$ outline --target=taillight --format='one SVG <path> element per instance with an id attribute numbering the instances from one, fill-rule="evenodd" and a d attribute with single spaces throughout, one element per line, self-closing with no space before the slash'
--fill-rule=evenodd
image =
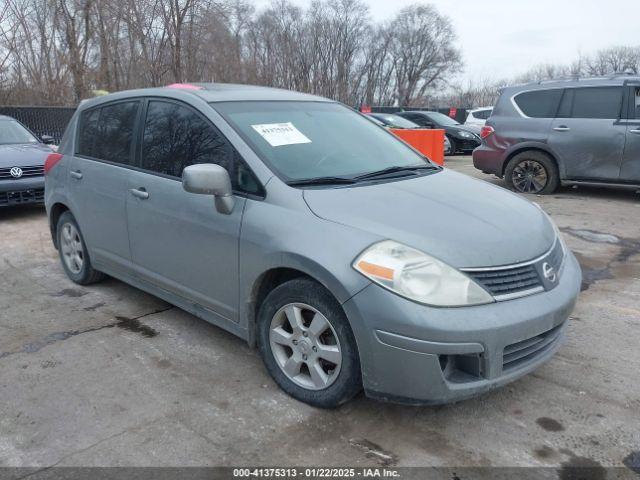
<path id="1" fill-rule="evenodd" d="M 489 136 L 495 132 L 494 128 L 490 126 L 483 126 L 480 133 L 480 137 L 483 139 L 487 138 Z"/>
<path id="2" fill-rule="evenodd" d="M 44 168 L 44 173 L 45 175 L 62 159 L 63 155 L 59 153 L 52 153 L 47 156 L 47 157 L 45 161 Z"/>

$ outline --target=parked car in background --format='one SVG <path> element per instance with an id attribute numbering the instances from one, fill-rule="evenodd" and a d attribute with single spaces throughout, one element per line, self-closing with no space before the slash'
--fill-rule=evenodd
<path id="1" fill-rule="evenodd" d="M 371 113 L 367 115 L 376 119 L 386 127 L 388 128 L 401 129 L 411 129 L 422 128 L 417 124 L 407 119 L 400 116 L 394 114 L 382 113 Z"/>
<path id="2" fill-rule="evenodd" d="M 484 107 L 482 108 L 474 109 L 469 111 L 464 125 L 471 126 L 479 127 L 483 127 L 493 111 L 493 107 Z"/>
<path id="3" fill-rule="evenodd" d="M 14 118 L 6 116 L 0 116 L 0 207 L 36 203 L 42 203 L 44 199 L 44 165 L 47 155 L 51 153 L 53 149 L 48 145 L 53 143 L 53 137 L 44 136 L 40 139 L 27 128 Z"/>
<path id="4" fill-rule="evenodd" d="M 407 129 L 420 129 L 425 128 L 407 119 L 395 114 L 379 113 L 370 113 L 365 115 L 376 123 L 386 128 L 402 130 Z M 446 134 L 444 137 L 443 149 L 444 155 L 449 155 L 453 154 L 451 144 Z"/>
<path id="5" fill-rule="evenodd" d="M 464 126 L 455 120 L 439 112 L 427 111 L 403 111 L 396 114 L 417 124 L 424 128 L 437 128 L 444 129 L 451 146 L 449 153 L 451 155 L 458 152 L 469 153 L 479 146 L 481 142 L 479 135 L 479 129 L 475 127 Z"/>
<path id="6" fill-rule="evenodd" d="M 474 151 L 473 159 L 476 169 L 504 178 L 508 186 L 519 192 L 541 194 L 553 193 L 560 184 L 614 185 L 636 189 L 640 187 L 640 117 L 638 103 L 640 84 L 640 76 L 619 75 L 603 78 L 598 78 L 549 81 L 516 86 L 504 89 L 491 116 L 481 134 L 483 138 L 482 146 Z"/>
<path id="7" fill-rule="evenodd" d="M 282 389 L 300 401 L 322 407 L 336 407 L 363 389 L 374 398 L 415 403 L 444 403 L 490 391 L 537 368 L 558 350 L 581 285 L 580 268 L 549 217 L 536 205 L 501 188 L 440 168 L 348 107 L 324 98 L 282 90 L 241 85 L 197 84 L 191 90 L 164 88 L 128 91 L 90 100 L 78 107 L 58 151 L 47 158 L 46 205 L 51 231 L 64 271 L 73 282 L 86 285 L 111 275 L 160 297 L 257 345 L 269 373 Z"/>

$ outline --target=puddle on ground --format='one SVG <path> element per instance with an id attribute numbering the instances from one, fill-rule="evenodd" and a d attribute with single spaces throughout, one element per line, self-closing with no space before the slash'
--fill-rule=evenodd
<path id="1" fill-rule="evenodd" d="M 559 474 L 560 480 L 605 480 L 607 477 L 606 469 L 597 461 L 587 457 L 578 456 L 569 450 L 562 449 L 561 452 L 569 456 L 569 460 L 560 464 L 561 468 Z"/>
<path id="2" fill-rule="evenodd" d="M 564 426 L 558 421 L 552 418 L 546 417 L 541 417 L 536 420 L 536 422 L 539 426 L 545 430 L 551 432 L 557 432 L 565 430 Z"/>
<path id="3" fill-rule="evenodd" d="M 582 278 L 581 291 L 585 291 L 589 289 L 593 283 L 603 280 L 615 279 L 611 271 L 609 265 L 602 267 L 598 267 L 602 264 L 577 252 L 573 252 L 580 265 L 582 270 Z"/>
<path id="4" fill-rule="evenodd" d="M 138 320 L 120 316 L 115 316 L 118 321 L 115 325 L 119 328 L 127 330 L 132 332 L 139 333 L 143 336 L 150 338 L 154 337 L 158 335 L 157 331 L 151 327 L 142 323 Z"/>

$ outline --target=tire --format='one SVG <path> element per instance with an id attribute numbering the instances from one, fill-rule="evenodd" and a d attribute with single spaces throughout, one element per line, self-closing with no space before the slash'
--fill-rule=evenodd
<path id="1" fill-rule="evenodd" d="M 334 408 L 353 398 L 362 388 L 360 363 L 355 339 L 347 319 L 339 303 L 322 285 L 308 278 L 299 278 L 287 282 L 277 287 L 268 294 L 260 307 L 258 315 L 258 345 L 262 358 L 269 373 L 280 388 L 297 400 L 321 408 Z M 288 369 L 290 373 L 285 373 L 285 364 Z M 293 323 L 298 323 L 297 327 L 293 328 Z"/>
<path id="2" fill-rule="evenodd" d="M 79 227 L 72 214 L 68 210 L 60 216 L 56 227 L 56 231 L 58 250 L 61 262 L 67 276 L 74 282 L 81 285 L 87 285 L 98 282 L 104 279 L 105 275 L 92 267 L 89 255 Z"/>
<path id="3" fill-rule="evenodd" d="M 505 179 L 509 187 L 516 192 L 534 194 L 544 195 L 553 193 L 559 187 L 559 176 L 558 169 L 553 159 L 543 152 L 531 150 L 519 153 L 512 158 L 505 169 Z"/>
<path id="4" fill-rule="evenodd" d="M 445 156 L 451 156 L 455 155 L 457 150 L 457 146 L 456 142 L 451 136 L 447 135 L 447 137 L 449 140 L 450 144 L 450 148 L 448 152 L 445 152 Z"/>

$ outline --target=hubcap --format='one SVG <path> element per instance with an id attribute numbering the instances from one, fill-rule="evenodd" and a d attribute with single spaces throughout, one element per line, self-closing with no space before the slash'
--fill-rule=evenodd
<path id="1" fill-rule="evenodd" d="M 311 390 L 320 390 L 329 387 L 336 379 L 339 373 L 342 360 L 340 344 L 335 331 L 325 316 L 311 306 L 299 302 L 286 305 L 277 311 L 271 322 L 269 339 L 271 350 L 278 365 L 284 374 L 292 381 L 303 388 Z"/>
<path id="2" fill-rule="evenodd" d="M 537 193 L 544 189 L 547 184 L 548 179 L 547 172 L 543 165 L 533 160 L 525 160 L 521 162 L 514 168 L 512 177 L 514 187 L 519 191 L 525 193 Z"/>
<path id="3" fill-rule="evenodd" d="M 72 273 L 77 274 L 82 270 L 84 261 L 84 253 L 79 233 L 75 226 L 70 223 L 65 223 L 62 228 L 61 237 L 61 249 L 66 266 Z"/>

